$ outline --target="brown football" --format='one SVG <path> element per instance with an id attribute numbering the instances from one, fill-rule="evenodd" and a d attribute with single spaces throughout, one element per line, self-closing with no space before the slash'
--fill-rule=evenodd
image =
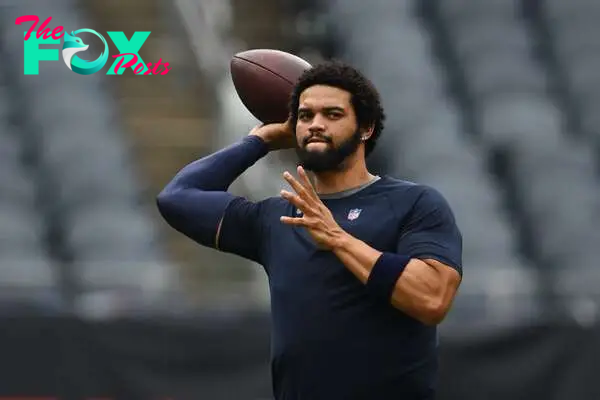
<path id="1" fill-rule="evenodd" d="M 294 86 L 299 78 L 307 69 L 311 68 L 311 64 L 299 57 L 282 51 L 270 49 L 253 49 L 236 54 L 232 59 L 230 65 L 232 79 L 239 98 L 247 109 L 260 121 L 264 123 L 283 122 L 287 120 L 288 114 L 288 102 Z"/>

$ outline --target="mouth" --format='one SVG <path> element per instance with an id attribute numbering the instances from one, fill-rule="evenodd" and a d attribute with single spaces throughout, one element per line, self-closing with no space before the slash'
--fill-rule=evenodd
<path id="1" fill-rule="evenodd" d="M 318 138 L 310 138 L 306 143 L 306 145 L 314 143 L 328 143 L 328 141 L 324 139 Z"/>

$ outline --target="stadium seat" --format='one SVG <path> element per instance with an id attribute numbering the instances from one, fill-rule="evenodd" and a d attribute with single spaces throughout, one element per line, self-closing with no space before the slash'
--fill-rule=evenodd
<path id="1" fill-rule="evenodd" d="M 480 58 L 473 58 L 463 65 L 464 72 L 469 78 L 470 92 L 474 98 L 484 100 L 492 96 L 504 93 L 543 93 L 547 88 L 546 77 L 535 68 L 532 63 L 524 59 L 520 59 L 509 49 L 506 51 L 490 51 L 491 54 L 481 54 Z"/>
<path id="2" fill-rule="evenodd" d="M 550 34 L 546 46 L 552 50 L 547 56 L 558 66 L 559 73 L 553 76 L 559 82 L 557 86 L 566 88 L 559 94 L 568 106 L 575 124 L 583 133 L 582 137 L 586 140 L 589 147 L 596 146 L 600 143 L 600 123 L 598 119 L 598 113 L 600 109 L 600 83 L 598 71 L 600 64 L 600 59 L 597 55 L 600 48 L 599 30 L 597 22 L 600 17 L 600 8 L 599 3 L 591 0 L 578 0 L 571 2 L 562 2 L 554 0 L 548 0 L 543 3 L 540 19 Z M 600 154 L 596 154 L 596 164 L 600 159 Z"/>
<path id="3" fill-rule="evenodd" d="M 600 93 L 597 93 L 599 96 L 593 99 L 589 99 L 585 104 L 582 104 L 580 109 L 581 115 L 581 126 L 583 131 L 590 139 L 590 144 L 600 145 L 600 141 Z"/>
<path id="4" fill-rule="evenodd" d="M 569 60 L 573 57 L 582 56 L 586 54 L 595 54 L 600 46 L 600 38 L 598 38 L 598 28 L 596 24 L 597 18 L 582 24 L 581 21 L 568 19 L 563 21 L 559 19 L 556 23 L 551 25 L 551 36 L 554 49 L 559 60 Z"/>
<path id="5" fill-rule="evenodd" d="M 11 204 L 3 204 L 0 210 L 0 245 L 3 249 L 2 253 L 19 252 L 20 248 L 29 249 L 36 247 L 42 249 L 45 232 L 41 220 L 35 214 L 34 210 L 18 203 Z M 26 251 L 22 253 L 26 256 Z"/>
<path id="6" fill-rule="evenodd" d="M 19 138 L 19 132 L 5 120 L 0 120 L 0 126 L 3 132 L 0 135 L 0 165 L 7 163 L 11 164 L 20 162 L 22 154 L 21 138 Z M 2 109 L 2 105 L 0 105 L 0 109 Z"/>
<path id="7" fill-rule="evenodd" d="M 585 53 L 570 58 L 563 63 L 568 85 L 570 90 L 575 98 L 582 103 L 585 103 L 587 97 L 592 95 L 600 90 L 600 79 L 598 72 L 600 65 L 600 58 L 597 54 L 591 53 Z"/>
<path id="8" fill-rule="evenodd" d="M 596 15 L 600 15 L 600 6 L 595 0 L 575 0 L 566 2 L 558 0 L 544 0 L 543 4 L 547 17 L 553 21 L 560 19 L 572 19 L 584 15 L 588 15 L 592 16 Z"/>
<path id="9" fill-rule="evenodd" d="M 359 0 L 329 0 L 321 2 L 326 7 L 327 18 L 333 18 L 339 21 L 347 19 L 352 20 L 360 19 L 366 21 L 375 22 L 389 19 L 398 22 L 411 22 L 411 17 L 415 9 L 415 2 L 408 0 L 403 0 L 391 2 L 387 0 L 375 0 L 369 3 L 368 9 L 365 13 L 365 4 Z M 339 26 L 338 28 L 345 30 L 355 30 L 348 26 L 346 28 Z M 382 25 L 375 23 L 371 27 Z"/>
<path id="10" fill-rule="evenodd" d="M 512 1 L 494 0 L 489 0 L 484 3 L 476 0 L 437 0 L 437 4 L 442 14 L 448 19 L 457 25 L 462 23 L 466 20 L 476 20 L 486 16 L 491 17 L 497 20 L 509 20 L 515 17 L 517 13 L 516 2 Z"/>
<path id="11" fill-rule="evenodd" d="M 66 79 L 53 79 L 58 87 L 46 87 L 42 84 L 36 87 L 34 91 L 28 94 L 29 113 L 40 125 L 54 129 L 58 124 L 73 124 L 73 129 L 83 136 L 87 136 L 85 122 L 100 121 L 105 125 L 109 125 L 114 121 L 115 117 L 110 107 L 105 103 L 109 100 L 103 98 L 102 90 L 90 80 L 86 86 L 80 82 L 72 85 Z M 109 129 L 103 135 L 115 135 Z M 72 73 L 67 68 L 67 72 Z"/>
<path id="12" fill-rule="evenodd" d="M 54 266 L 44 254 L 36 253 L 31 253 L 25 257 L 21 254 L 15 255 L 7 254 L 0 256 L 0 316 L 23 316 L 29 314 L 55 316 L 64 312 L 66 308 L 66 303 L 58 287 L 59 277 Z"/>
<path id="13" fill-rule="evenodd" d="M 516 146 L 520 143 L 536 143 L 541 146 L 554 145 L 559 142 L 561 137 L 562 117 L 556 105 L 547 98 L 538 94 L 530 94 L 526 93 L 511 95 L 506 94 L 497 96 L 477 105 L 477 114 L 483 139 L 491 146 Z"/>
<path id="14" fill-rule="evenodd" d="M 450 32 L 459 61 L 465 63 L 472 57 L 480 57 L 485 54 L 496 51 L 509 52 L 509 51 L 522 56 L 528 54 L 530 47 L 526 33 L 522 27 L 510 20 L 493 19 L 491 20 L 477 20 L 451 27 Z"/>
<path id="15" fill-rule="evenodd" d="M 74 247 L 79 260 L 122 261 L 133 262 L 137 259 L 142 260 L 151 260 L 157 255 L 157 251 L 152 234 L 155 228 L 149 223 L 147 219 L 137 213 L 135 208 L 125 208 L 121 205 L 107 202 L 103 206 L 91 208 L 75 214 L 67 234 L 70 242 Z"/>
<path id="16" fill-rule="evenodd" d="M 515 179 L 525 210 L 531 219 L 532 229 L 537 240 L 541 257 L 547 262 L 560 260 L 567 264 L 570 257 L 578 252 L 578 242 L 594 231 L 600 204 L 597 187 L 597 181 L 594 175 L 594 159 L 587 146 L 565 141 L 553 147 L 537 147 L 533 146 L 521 148 L 514 152 L 513 165 Z"/>
<path id="17" fill-rule="evenodd" d="M 8 124 L 9 120 L 10 108 L 10 96 L 6 87 L 2 85 L 0 80 L 0 123 Z M 0 75 L 2 72 L 0 70 Z"/>
<path id="18" fill-rule="evenodd" d="M 15 209 L 22 210 L 27 213 L 36 213 L 37 201 L 37 197 L 36 188 L 32 180 L 20 169 L 7 163 L 0 163 L 0 194 L 0 207 L 6 207 L 10 209 Z"/>
<path id="19" fill-rule="evenodd" d="M 520 265 L 522 260 L 514 258 L 496 259 L 496 263 L 488 268 L 482 269 L 475 267 L 465 274 L 461 286 L 460 293 L 453 304 L 453 308 L 439 328 L 443 336 L 476 336 L 487 333 L 496 333 L 505 329 L 513 329 L 517 327 L 526 327 L 536 323 L 542 310 L 537 296 L 539 289 L 539 279 L 538 272 L 532 268 L 516 268 L 515 265 Z M 471 265 L 477 265 L 474 261 Z"/>
<path id="20" fill-rule="evenodd" d="M 45 245 L 45 226 L 33 203 L 30 181 L 20 181 L 21 187 L 13 186 L 14 192 L 9 188 L 4 187 L 0 188 L 0 313 L 5 314 L 14 312 L 21 307 L 44 312 L 59 312 L 63 304 L 61 294 L 59 289 L 60 277 L 57 270 L 48 256 Z M 3 169 L 2 175 L 9 176 L 8 169 Z M 15 183 L 14 176 L 20 176 L 13 172 L 11 182 Z"/>

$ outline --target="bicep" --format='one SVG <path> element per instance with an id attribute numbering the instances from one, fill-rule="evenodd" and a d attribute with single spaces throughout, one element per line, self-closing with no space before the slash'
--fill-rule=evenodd
<path id="1" fill-rule="evenodd" d="M 216 246 L 218 250 L 240 256 L 262 264 L 264 261 L 264 247 L 266 234 L 265 213 L 265 201 L 256 203 L 248 200 L 242 197 L 236 197 L 228 204 L 218 225 L 216 236 Z"/>
<path id="2" fill-rule="evenodd" d="M 392 298 L 392 304 L 412 316 L 428 324 L 436 324 L 443 320 L 451 305 L 458 289 L 461 279 L 459 272 L 454 268 L 446 265 L 436 260 L 428 259 L 422 260 L 413 258 L 406 266 L 400 278 L 396 283 L 394 294 Z"/>

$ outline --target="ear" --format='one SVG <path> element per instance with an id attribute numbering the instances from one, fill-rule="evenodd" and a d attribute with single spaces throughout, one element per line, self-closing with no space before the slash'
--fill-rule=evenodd
<path id="1" fill-rule="evenodd" d="M 362 128 L 360 129 L 361 135 L 361 139 L 363 142 L 368 140 L 370 138 L 374 131 L 375 125 L 373 124 L 367 128 Z"/>

